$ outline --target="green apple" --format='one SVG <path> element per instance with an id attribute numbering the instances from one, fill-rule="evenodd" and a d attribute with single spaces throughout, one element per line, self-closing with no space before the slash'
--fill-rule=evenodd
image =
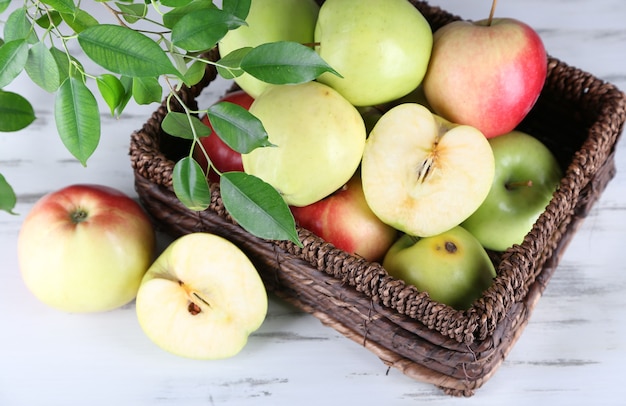
<path id="1" fill-rule="evenodd" d="M 547 55 L 540 37 L 531 27 L 516 19 L 502 18 L 476 21 L 455 21 L 442 27 L 435 32 L 433 49 L 428 70 L 423 82 L 426 98 L 436 113 L 451 121 L 476 127 L 488 138 L 501 135 L 513 130 L 528 113 L 538 99 L 547 75 Z"/>
<path id="2" fill-rule="evenodd" d="M 381 117 L 368 137 L 362 160 L 361 173 L 364 192 L 368 204 L 372 210 L 382 221 L 407 234 L 425 237 L 439 234 L 460 224 L 478 208 L 488 194 L 493 179 L 495 168 L 494 160 L 490 145 L 482 133 L 473 127 L 453 124 L 433 114 L 421 104 L 407 103 L 394 107 Z"/>
<path id="3" fill-rule="evenodd" d="M 228 32 L 218 45 L 221 56 L 225 56 L 231 52 L 244 47 L 255 47 L 265 43 L 281 41 L 291 41 L 306 44 L 312 44 L 314 39 L 314 32 L 319 10 L 317 3 L 313 0 L 252 0 L 246 21 L 247 25 Z M 245 73 L 234 80 L 241 88 L 254 98 L 258 97 L 265 89 L 271 85 L 259 80 L 249 74 Z"/>
<path id="4" fill-rule="evenodd" d="M 246 345 L 249 335 L 261 326 L 267 313 L 268 301 L 266 290 L 256 269 L 246 255 L 230 241 L 216 235 L 207 233 L 191 233 L 177 239 L 166 248 L 149 269 L 142 280 L 136 299 L 136 313 L 141 327 L 148 337 L 159 347 L 178 356 L 196 359 L 219 359 L 231 357 L 239 353 Z"/>
<path id="5" fill-rule="evenodd" d="M 247 154 L 242 154 L 242 161 L 245 172 L 258 177 L 270 184 L 282 195 L 287 204 L 294 206 L 305 206 L 322 199 L 341 187 L 352 177 L 359 165 L 365 144 L 366 134 L 364 122 L 356 108 L 332 88 L 317 82 L 308 82 L 303 84 L 272 86 L 255 99 L 249 111 L 261 121 L 268 135 L 269 140 L 275 147 L 258 148 Z"/>
<path id="6" fill-rule="evenodd" d="M 316 49 L 321 57 L 341 75 L 323 74 L 317 79 L 336 89 L 353 104 L 357 106 L 368 106 L 387 102 L 406 95 L 418 86 L 425 76 L 432 48 L 433 34 L 429 24 L 422 14 L 407 0 L 326 0 L 320 9 L 315 30 Z"/>
<path id="7" fill-rule="evenodd" d="M 433 300 L 446 304 L 459 310 L 467 309 L 492 283 L 496 275 L 494 266 L 485 250 L 472 234 L 458 226 L 439 235 L 423 238 L 415 237 L 405 234 L 390 248 L 383 261 L 383 266 L 391 276 L 404 281 L 410 285 L 414 285 L 418 290 L 427 292 Z"/>
<path id="8" fill-rule="evenodd" d="M 126 304 L 134 299 L 143 276 L 153 261 L 155 246 L 155 234 L 151 221 L 138 203 L 120 191 L 107 186 L 88 184 L 78 184 L 65 187 L 44 196 L 34 205 L 24 220 L 18 238 L 18 257 L 21 274 L 28 289 L 40 300 L 47 305 L 66 312 L 81 313 L 108 311 Z"/>
<path id="9" fill-rule="evenodd" d="M 495 162 L 495 176 L 489 193 L 482 204 L 463 224 L 486 248 L 497 251 L 503 251 L 515 244 L 520 244 L 531 229 L 538 218 L 549 203 L 562 178 L 562 171 L 555 157 L 545 145 L 533 136 L 519 131 L 514 131 L 489 140 L 494 154 Z"/>

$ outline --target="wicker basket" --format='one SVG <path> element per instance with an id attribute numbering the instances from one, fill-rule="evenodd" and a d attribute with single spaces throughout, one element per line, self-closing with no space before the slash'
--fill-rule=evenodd
<path id="1" fill-rule="evenodd" d="M 171 176 L 175 160 L 188 153 L 189 145 L 182 140 L 163 134 L 159 125 L 167 112 L 163 104 L 139 130 L 132 134 L 130 150 L 136 188 L 142 203 L 160 228 L 175 236 L 202 231 L 218 234 L 236 243 L 255 263 L 269 291 L 309 313 L 374 353 L 386 364 L 417 380 L 432 383 L 451 395 L 470 396 L 492 376 L 520 335 L 572 236 L 615 172 L 614 151 L 626 118 L 626 98 L 617 88 L 558 60 L 550 58 L 547 81 L 537 104 L 519 128 L 539 138 L 553 151 L 564 170 L 564 177 L 550 204 L 522 243 L 502 253 L 492 253 L 498 274 L 492 286 L 467 311 L 458 311 L 430 299 L 428 295 L 389 276 L 380 264 L 368 262 L 337 249 L 304 229 L 298 229 L 304 247 L 300 248 L 293 243 L 263 240 L 248 234 L 231 219 L 224 209 L 217 184 L 211 184 L 212 202 L 206 211 L 196 212 L 186 209 L 172 193 Z M 411 1 L 427 18 L 433 30 L 458 18 L 423 2 Z M 216 77 L 216 71 L 210 66 L 202 83 L 181 92 L 181 97 L 192 107 L 200 94 Z M 218 58 L 214 50 L 208 57 Z"/>

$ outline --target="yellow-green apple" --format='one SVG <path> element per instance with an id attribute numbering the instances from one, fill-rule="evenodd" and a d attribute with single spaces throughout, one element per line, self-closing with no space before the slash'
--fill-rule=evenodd
<path id="1" fill-rule="evenodd" d="M 152 262 L 155 248 L 155 234 L 151 222 L 139 204 L 121 191 L 106 186 L 89 184 L 76 184 L 47 194 L 34 205 L 23 222 L 18 239 L 18 257 L 21 274 L 28 289 L 43 303 L 60 310 L 70 312 L 95 312 L 111 310 L 128 303 L 134 299 L 143 276 Z"/>
<path id="2" fill-rule="evenodd" d="M 211 182 L 219 182 L 219 175 L 215 169 L 221 173 L 232 171 L 243 171 L 243 166 L 240 153 L 231 148 L 214 132 L 207 115 L 204 115 L 201 119 L 203 123 L 207 125 L 212 130 L 210 135 L 205 137 L 199 138 L 203 148 L 196 144 L 193 155 L 194 158 L 205 171 L 208 165 L 207 155 L 212 164 L 208 171 L 208 177 Z M 228 102 L 236 104 L 248 109 L 254 100 L 249 94 L 242 90 L 238 90 L 230 93 L 219 99 L 218 102 Z"/>
<path id="3" fill-rule="evenodd" d="M 432 53 L 428 70 L 423 82 L 426 98 L 436 113 L 455 123 L 471 125 L 479 129 L 489 138 L 510 132 L 520 123 L 534 105 L 539 96 L 546 78 L 547 68 L 547 55 L 540 37 L 529 25 L 517 20 L 508 18 L 490 19 L 475 22 L 456 21 L 439 28 L 435 33 Z"/>
<path id="4" fill-rule="evenodd" d="M 392 108 L 381 117 L 368 137 L 362 160 L 361 173 L 364 192 L 368 205 L 381 220 L 407 234 L 423 237 L 439 234 L 460 224 L 478 208 L 488 194 L 493 178 L 495 169 L 494 158 L 488 141 L 481 132 L 471 126 L 454 124 L 432 113 L 424 106 L 414 103 L 407 103 Z"/>
<path id="5" fill-rule="evenodd" d="M 353 104 L 359 106 L 368 106 L 387 102 L 408 94 L 420 84 L 426 73 L 433 42 L 433 34 L 429 24 L 422 14 L 407 0 L 326 0 L 321 7 L 315 29 L 315 37 L 316 49 L 320 56 L 342 76 L 323 73 L 318 80 L 329 85 L 337 90 Z"/>
<path id="6" fill-rule="evenodd" d="M 420 291 L 425 291 L 434 300 L 448 305 L 459 310 L 467 309 L 491 285 L 496 274 L 494 266 L 485 250 L 472 234 L 459 226 L 435 236 L 420 238 L 405 234 L 390 248 L 383 261 L 383 266 L 390 275 L 416 287 Z"/>
<path id="7" fill-rule="evenodd" d="M 359 165 L 365 144 L 366 134 L 364 122 L 357 109 L 335 90 L 319 82 L 309 82 L 296 85 L 281 85 L 270 87 L 253 102 L 249 111 L 259 119 L 267 132 L 269 141 L 274 147 L 258 148 L 247 154 L 241 155 L 245 172 L 260 178 L 274 187 L 281 194 L 288 205 L 297 206 L 305 206 L 322 199 L 341 187 L 352 177 Z"/>
<path id="8" fill-rule="evenodd" d="M 489 194 L 481 205 L 463 224 L 487 249 L 503 251 L 515 244 L 520 244 L 550 201 L 562 178 L 562 172 L 558 162 L 550 150 L 538 139 L 524 132 L 515 131 L 489 140 L 494 154 L 495 162 L 495 175 Z"/>
<path id="9" fill-rule="evenodd" d="M 267 294 L 261 279 L 254 266 L 245 254 L 230 241 L 216 235 L 207 233 L 191 233 L 177 239 L 166 248 L 147 271 L 140 285 L 136 300 L 136 312 L 141 328 L 154 343 L 164 350 L 179 356 L 195 359 L 220 359 L 234 356 L 244 348 L 250 334 L 261 326 L 266 316 L 268 303 Z"/>
<path id="10" fill-rule="evenodd" d="M 354 255 L 360 256 L 371 262 L 376 261 L 381 261 L 385 253 L 397 238 L 397 230 L 386 224 L 376 217 L 367 204 L 364 197 L 360 177 L 357 172 L 346 184 L 333 194 L 319 201 L 303 207 L 290 207 L 297 224 L 315 234 L 336 247 Z"/>
<path id="11" fill-rule="evenodd" d="M 306 44 L 313 44 L 315 25 L 318 15 L 319 7 L 314 0 L 252 0 L 246 22 L 248 24 L 228 32 L 218 44 L 221 56 L 225 56 L 232 52 L 241 48 L 258 46 L 265 43 L 281 41 L 291 41 Z M 254 98 L 258 97 L 265 89 L 271 85 L 246 73 L 234 79 L 237 84 Z"/>

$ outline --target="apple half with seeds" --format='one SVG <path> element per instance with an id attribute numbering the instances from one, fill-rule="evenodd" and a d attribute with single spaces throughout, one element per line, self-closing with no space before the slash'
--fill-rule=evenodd
<path id="1" fill-rule="evenodd" d="M 261 326 L 267 313 L 268 301 L 266 290 L 256 269 L 246 255 L 236 245 L 221 237 L 207 233 L 191 233 L 177 239 L 168 246 L 148 270 L 143 279 L 136 298 L 136 312 L 141 327 L 148 337 L 162 349 L 179 356 L 195 359 L 220 359 L 232 357 L 240 352 L 246 344 L 249 335 Z"/>
<path id="2" fill-rule="evenodd" d="M 489 192 L 494 176 L 495 166 L 492 150 L 485 136 L 472 126 L 454 124 L 432 113 L 425 107 L 416 103 L 406 103 L 392 108 L 381 117 L 368 137 L 363 155 L 361 173 L 364 192 L 368 205 L 381 220 L 399 230 L 414 236 L 425 237 L 439 234 L 458 225 L 472 214 L 481 204 Z"/>

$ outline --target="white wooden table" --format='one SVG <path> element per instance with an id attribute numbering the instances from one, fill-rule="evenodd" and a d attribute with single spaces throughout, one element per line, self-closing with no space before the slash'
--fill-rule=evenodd
<path id="1" fill-rule="evenodd" d="M 120 120 L 112 119 L 102 105 L 103 131 L 102 142 L 85 169 L 69 155 L 58 138 L 52 117 L 52 97 L 22 79 L 10 86 L 34 102 L 38 118 L 32 126 L 18 133 L 0 134 L 0 170 L 14 187 L 19 198 L 16 216 L 0 214 L 0 406 L 76 405 L 209 405 L 376 404 L 399 405 L 409 404 L 518 405 L 617 405 L 626 402 L 624 372 L 626 357 L 626 247 L 626 144 L 620 143 L 617 154 L 617 174 L 572 241 L 522 337 L 493 378 L 468 399 L 449 398 L 433 386 L 411 380 L 395 370 L 389 370 L 374 355 L 313 318 L 272 297 L 266 322 L 251 338 L 247 347 L 235 358 L 213 362 L 191 361 L 165 353 L 150 342 L 138 327 L 133 304 L 111 312 L 87 315 L 67 314 L 43 306 L 26 289 L 19 274 L 16 252 L 17 234 L 25 214 L 42 194 L 73 183 L 90 182 L 113 186 L 136 197 L 128 155 L 129 135 L 147 119 L 155 106 L 130 106 Z M 501 1 L 496 15 L 516 17 L 529 23 L 539 31 L 550 54 L 626 89 L 626 3 L 621 0 L 572 1 L 558 0 Z M 465 18 L 478 19 L 488 15 L 490 1 L 439 0 L 431 2 Z M 210 102 L 223 91 L 217 87 L 203 96 Z M 161 248 L 170 241 L 166 236 L 160 236 Z"/>

